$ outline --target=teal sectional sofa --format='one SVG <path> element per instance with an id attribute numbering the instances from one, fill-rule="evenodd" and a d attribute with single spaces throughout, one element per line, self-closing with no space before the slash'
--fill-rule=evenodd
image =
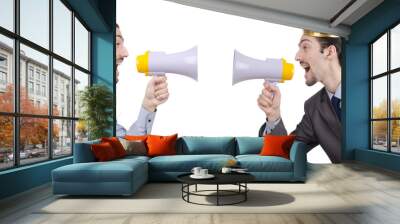
<path id="1" fill-rule="evenodd" d="M 306 151 L 307 147 L 303 142 L 294 141 L 290 153 L 290 159 L 272 156 L 262 156 L 258 155 L 263 145 L 263 137 L 198 137 L 187 136 L 178 138 L 176 146 L 177 155 L 152 157 L 142 156 L 128 156 L 121 159 L 105 162 L 96 162 L 89 145 L 100 142 L 96 141 L 75 144 L 74 163 L 52 170 L 52 185 L 54 194 L 81 195 L 132 195 L 142 186 L 149 181 L 153 182 L 176 181 L 176 177 L 181 174 L 190 172 L 193 167 L 199 166 L 208 169 L 212 172 L 219 172 L 222 167 L 227 164 L 227 160 L 235 159 L 240 167 L 247 168 L 250 173 L 254 175 L 257 182 L 304 182 L 306 178 Z"/>

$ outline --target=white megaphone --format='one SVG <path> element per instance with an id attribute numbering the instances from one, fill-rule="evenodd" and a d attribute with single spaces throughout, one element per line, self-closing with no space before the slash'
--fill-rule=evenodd
<path id="1" fill-rule="evenodd" d="M 197 81 L 198 80 L 197 57 L 197 46 L 185 51 L 171 54 L 167 54 L 163 52 L 153 52 L 147 51 L 145 54 L 137 56 L 136 64 L 138 72 L 143 73 L 147 75 L 163 75 L 166 73 L 171 73 L 183 75 L 191 78 Z"/>
<path id="2" fill-rule="evenodd" d="M 234 52 L 233 69 L 233 74 L 232 85 L 245 80 L 256 79 L 264 79 L 273 83 L 279 82 L 283 82 L 286 80 L 291 80 L 293 76 L 294 70 L 294 65 L 290 63 L 287 63 L 285 59 L 272 59 L 260 60 L 249 57 L 235 50 Z"/>

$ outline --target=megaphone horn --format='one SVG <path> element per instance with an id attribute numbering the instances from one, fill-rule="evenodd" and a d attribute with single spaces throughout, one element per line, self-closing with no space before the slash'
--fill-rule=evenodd
<path id="1" fill-rule="evenodd" d="M 287 63 L 285 59 L 275 59 L 259 60 L 245 55 L 236 50 L 234 51 L 233 68 L 233 72 L 232 85 L 245 80 L 256 79 L 263 79 L 268 80 L 272 82 L 282 82 L 286 80 L 291 80 L 293 76 L 294 70 L 294 65 L 290 63 Z"/>
<path id="2" fill-rule="evenodd" d="M 138 72 L 142 73 L 146 73 L 146 75 L 155 75 L 160 74 L 171 73 L 183 75 L 191 78 L 197 81 L 198 80 L 197 57 L 197 46 L 185 51 L 171 54 L 167 54 L 163 52 L 153 52 L 147 51 L 145 54 L 137 56 L 136 64 Z"/>

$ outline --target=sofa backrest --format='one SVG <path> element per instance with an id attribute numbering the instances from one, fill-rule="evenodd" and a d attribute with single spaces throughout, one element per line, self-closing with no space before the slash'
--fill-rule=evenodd
<path id="1" fill-rule="evenodd" d="M 259 154 L 263 146 L 264 138 L 262 137 L 236 137 L 236 155 L 251 154 Z"/>
<path id="2" fill-rule="evenodd" d="M 211 137 L 189 136 L 183 136 L 178 139 L 177 144 L 177 154 L 187 154 L 191 155 L 200 154 L 220 154 L 235 155 L 235 141 L 234 137 Z"/>
<path id="3" fill-rule="evenodd" d="M 90 141 L 79 143 L 75 143 L 75 145 L 73 155 L 73 163 L 77 163 L 94 162 L 96 161 L 94 155 L 91 150 L 91 145 L 100 143 L 100 140 L 92 140 L 94 141 Z"/>

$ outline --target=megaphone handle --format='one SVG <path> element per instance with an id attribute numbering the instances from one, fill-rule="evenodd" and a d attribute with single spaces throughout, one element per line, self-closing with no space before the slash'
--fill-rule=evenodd
<path id="1" fill-rule="evenodd" d="M 266 79 L 264 79 L 265 81 L 271 84 L 276 87 L 277 87 L 277 83 L 279 82 L 273 81 L 271 82 L 270 80 Z M 274 95 L 272 92 L 272 96 L 274 97 Z M 272 99 L 273 99 L 273 98 L 272 98 Z"/>

